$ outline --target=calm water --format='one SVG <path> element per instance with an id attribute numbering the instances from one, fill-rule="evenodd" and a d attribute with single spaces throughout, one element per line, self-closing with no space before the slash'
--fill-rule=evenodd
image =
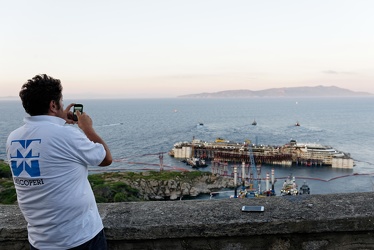
<path id="1" fill-rule="evenodd" d="M 311 98 L 303 99 L 283 98 L 279 99 L 265 98 L 255 99 L 138 99 L 116 100 L 83 100 L 85 111 L 92 117 L 96 131 L 105 139 L 111 149 L 115 161 L 108 169 L 131 171 L 139 171 L 149 169 L 159 169 L 159 152 L 168 152 L 177 141 L 191 141 L 193 137 L 207 141 L 214 141 L 218 136 L 238 143 L 248 139 L 257 144 L 283 145 L 293 139 L 299 142 L 314 142 L 332 146 L 339 150 L 350 153 L 356 164 L 353 170 L 333 169 L 326 167 L 292 167 L 262 166 L 262 177 L 274 167 L 276 177 L 280 178 L 285 177 L 292 173 L 300 186 L 305 179 L 310 187 L 312 193 L 362 192 L 370 192 L 374 190 L 373 170 L 374 156 L 373 146 L 374 98 Z M 0 158 L 5 159 L 5 143 L 7 135 L 14 129 L 23 124 L 24 111 L 19 101 L 0 101 L 0 113 L 2 118 L 0 122 Z M 166 169 L 191 169 L 180 161 L 170 157 L 165 153 L 162 158 Z M 278 193 L 283 180 L 281 179 L 275 184 Z M 255 118 L 257 126 L 250 125 Z M 328 181 L 333 178 L 341 176 L 346 177 Z M 310 180 L 311 176 L 322 180 Z M 298 120 L 300 127 L 293 126 Z M 197 126 L 201 121 L 205 126 Z M 65 99 L 65 105 L 71 102 Z M 100 169 L 93 166 L 93 170 Z"/>

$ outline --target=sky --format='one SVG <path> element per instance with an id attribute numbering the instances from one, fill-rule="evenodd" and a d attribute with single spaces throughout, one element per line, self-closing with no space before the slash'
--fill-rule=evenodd
<path id="1" fill-rule="evenodd" d="M 64 98 L 173 98 L 181 95 L 242 89 L 259 90 L 274 88 L 324 85 L 374 93 L 374 0 L 315 0 L 311 1 L 293 0 L 187 0 L 65 0 L 61 1 L 41 0 L 0 0 L 0 96 L 17 96 L 22 84 L 37 74 L 47 74 L 62 81 Z"/>

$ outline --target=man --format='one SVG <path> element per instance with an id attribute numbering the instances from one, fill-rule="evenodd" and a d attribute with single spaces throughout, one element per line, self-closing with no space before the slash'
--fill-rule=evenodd
<path id="1" fill-rule="evenodd" d="M 28 224 L 28 237 L 31 249 L 107 249 L 106 239 L 103 230 L 103 224 L 99 214 L 92 190 L 87 178 L 88 174 L 88 166 L 109 166 L 112 162 L 112 158 L 109 148 L 92 127 L 92 120 L 86 113 L 77 111 L 78 122 L 73 122 L 73 115 L 70 110 L 74 103 L 70 104 L 64 109 L 63 104 L 62 87 L 60 81 L 44 74 L 33 77 L 23 85 L 19 94 L 25 111 L 31 116 L 24 118 L 25 124 L 11 133 L 8 138 L 6 145 L 7 156 L 12 172 L 19 206 Z M 65 124 L 72 124 L 77 123 L 80 130 L 74 126 Z"/>

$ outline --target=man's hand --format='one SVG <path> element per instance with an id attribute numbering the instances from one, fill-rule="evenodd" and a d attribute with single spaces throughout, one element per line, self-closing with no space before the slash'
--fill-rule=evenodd
<path id="1" fill-rule="evenodd" d="M 78 121 L 77 123 L 79 127 L 80 128 L 85 132 L 89 130 L 93 130 L 92 125 L 93 127 L 93 123 L 92 120 L 89 115 L 84 112 L 82 114 L 78 109 L 76 112 L 77 119 L 78 117 Z"/>
<path id="2" fill-rule="evenodd" d="M 76 104 L 74 103 L 72 103 L 67 106 L 67 107 L 64 111 L 64 118 L 66 122 L 66 123 L 70 124 L 74 124 L 77 122 L 73 120 L 73 112 L 69 110 Z"/>

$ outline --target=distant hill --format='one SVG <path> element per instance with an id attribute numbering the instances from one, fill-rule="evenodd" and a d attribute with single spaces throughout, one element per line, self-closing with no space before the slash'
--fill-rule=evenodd
<path id="1" fill-rule="evenodd" d="M 0 100 L 17 100 L 20 98 L 17 96 L 0 96 Z"/>
<path id="2" fill-rule="evenodd" d="M 278 88 L 274 88 L 256 91 L 248 90 L 231 90 L 209 93 L 192 94 L 179 96 L 177 97 L 184 98 L 243 98 L 266 97 L 352 97 L 369 96 L 373 96 L 373 94 L 365 92 L 356 92 L 346 89 L 341 88 L 334 86 L 316 86 L 314 87 L 300 87 Z"/>

